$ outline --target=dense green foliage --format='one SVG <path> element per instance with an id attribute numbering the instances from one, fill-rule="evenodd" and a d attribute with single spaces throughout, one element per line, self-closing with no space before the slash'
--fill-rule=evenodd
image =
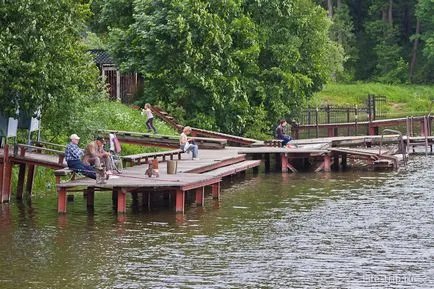
<path id="1" fill-rule="evenodd" d="M 69 131 L 80 125 L 80 121 L 86 118 L 85 108 L 98 99 L 102 94 L 103 89 L 98 80 L 98 71 L 90 55 L 86 53 L 81 40 L 81 34 L 85 29 L 85 21 L 90 12 L 88 5 L 81 4 L 77 1 L 64 0 L 54 1 L 14 0 L 5 0 L 0 2 L 0 113 L 7 115 L 13 115 L 18 107 L 21 111 L 32 113 L 41 107 L 43 116 L 44 128 L 51 131 L 53 135 Z"/>
<path id="2" fill-rule="evenodd" d="M 331 38 L 342 44 L 345 52 L 345 73 L 337 75 L 337 80 L 360 80 L 379 81 L 385 83 L 433 83 L 434 55 L 434 2 L 429 0 L 315 0 L 318 4 L 328 11 L 333 21 Z"/>
<path id="3" fill-rule="evenodd" d="M 109 31 L 109 48 L 120 68 L 125 71 L 139 71 L 144 78 L 144 97 L 142 101 L 161 104 L 171 113 L 185 123 L 203 128 L 216 129 L 240 135 L 255 136 L 266 130 L 279 118 L 300 107 L 315 91 L 319 91 L 332 73 L 342 68 L 342 56 L 340 46 L 328 38 L 329 21 L 324 10 L 309 0 L 291 1 L 287 0 L 253 1 L 157 0 L 111 1 L 96 1 L 94 10 L 99 20 L 94 30 Z"/>

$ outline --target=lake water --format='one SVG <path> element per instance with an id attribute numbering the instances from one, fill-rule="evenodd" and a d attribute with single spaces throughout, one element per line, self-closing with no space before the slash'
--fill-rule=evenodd
<path id="1" fill-rule="evenodd" d="M 407 169 L 391 172 L 358 171 L 341 173 L 297 174 L 270 174 L 248 175 L 242 179 L 238 178 L 223 186 L 221 203 L 217 203 L 208 196 L 204 208 L 188 207 L 185 215 L 181 216 L 163 208 L 153 212 L 134 212 L 130 208 L 125 216 L 117 216 L 111 212 L 111 195 L 102 193 L 95 196 L 95 212 L 87 215 L 83 196 L 76 195 L 75 201 L 68 204 L 68 214 L 60 217 L 56 211 L 56 198 L 54 194 L 42 197 L 34 197 L 31 203 L 13 203 L 0 206 L 0 288 L 246 288 L 434 288 L 434 157 L 417 156 L 412 158 Z"/>

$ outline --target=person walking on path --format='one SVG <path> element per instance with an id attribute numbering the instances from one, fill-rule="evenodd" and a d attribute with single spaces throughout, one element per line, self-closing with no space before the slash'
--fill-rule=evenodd
<path id="1" fill-rule="evenodd" d="M 85 165 L 81 160 L 84 154 L 82 150 L 78 146 L 80 138 L 77 134 L 72 134 L 70 137 L 70 143 L 66 146 L 65 151 L 65 159 L 69 168 L 70 169 L 76 172 L 78 172 L 92 179 L 96 179 L 96 173 L 94 168 L 88 165 Z"/>
<path id="2" fill-rule="evenodd" d="M 148 129 L 148 133 L 150 133 L 152 128 L 153 131 L 155 135 L 156 133 L 157 135 L 157 131 L 153 123 L 153 116 L 152 112 L 150 108 L 151 107 L 149 103 L 146 103 L 144 107 L 144 109 L 142 109 L 142 113 L 140 114 L 145 115 L 146 113 L 147 117 L 146 125 Z"/>
<path id="3" fill-rule="evenodd" d="M 191 127 L 187 126 L 185 127 L 184 127 L 183 131 L 180 136 L 180 149 L 187 153 L 192 152 L 192 159 L 195 160 L 199 160 L 198 155 L 198 145 L 193 142 L 193 138 L 189 138 L 188 136 L 191 132 Z"/>

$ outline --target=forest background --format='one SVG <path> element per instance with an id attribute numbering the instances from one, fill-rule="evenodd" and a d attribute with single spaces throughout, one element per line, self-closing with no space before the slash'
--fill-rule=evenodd
<path id="1" fill-rule="evenodd" d="M 0 5 L 0 25 L 5 28 L 0 32 L 0 111 L 6 115 L 13 115 L 17 108 L 30 113 L 39 108 L 43 110 L 45 134 L 53 137 L 74 132 L 90 136 L 95 128 L 102 128 L 114 123 L 120 126 L 127 117 L 122 113 L 106 113 L 115 109 L 116 105 L 106 105 L 105 89 L 88 49 L 101 48 L 108 50 L 119 68 L 125 72 L 139 72 L 144 79 L 143 91 L 137 95 L 137 104 L 147 102 L 160 105 L 185 124 L 234 134 L 260 138 L 269 132 L 279 118 L 296 118 L 301 109 L 310 103 L 320 104 L 325 99 L 332 102 L 334 97 L 323 92 L 338 93 L 337 83 L 353 83 L 374 88 L 372 92 L 389 90 L 390 84 L 397 88 L 394 93 L 407 91 L 408 103 L 419 100 L 425 108 L 432 99 L 434 75 L 434 0 L 369 0 L 365 1 L 259 0 L 79 0 L 40 1 L 32 0 L 1 0 Z M 339 96 L 339 103 L 351 103 L 360 101 L 360 97 L 354 98 L 357 88 Z M 394 94 L 391 99 L 403 97 Z"/>

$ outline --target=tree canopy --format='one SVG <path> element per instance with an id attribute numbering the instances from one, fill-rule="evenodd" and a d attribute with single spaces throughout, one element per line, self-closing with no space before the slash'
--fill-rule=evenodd
<path id="1" fill-rule="evenodd" d="M 333 71 L 341 65 L 340 46 L 328 38 L 329 21 L 324 10 L 309 0 L 295 0 L 246 1 L 232 0 L 218 1 L 196 0 L 145 0 L 129 1 L 122 1 L 127 9 L 117 9 L 119 1 L 107 1 L 101 4 L 101 18 L 109 31 L 109 47 L 120 68 L 126 71 L 139 71 L 144 79 L 144 101 L 164 104 L 169 111 L 190 124 L 205 128 L 220 129 L 226 132 L 244 135 L 254 135 L 266 129 L 280 117 L 298 109 L 314 92 L 320 90 Z"/>
<path id="2" fill-rule="evenodd" d="M 2 0 L 0 4 L 0 66 L 0 110 L 2 114 L 11 116 L 15 114 L 17 108 L 27 113 L 32 113 L 42 107 L 45 124 L 45 128 L 58 132 L 73 124 L 79 117 L 87 103 L 102 91 L 98 79 L 98 71 L 91 57 L 82 43 L 82 33 L 86 30 L 85 22 L 90 13 L 89 6 L 78 1 L 63 0 L 49 1 L 21 0 Z"/>

